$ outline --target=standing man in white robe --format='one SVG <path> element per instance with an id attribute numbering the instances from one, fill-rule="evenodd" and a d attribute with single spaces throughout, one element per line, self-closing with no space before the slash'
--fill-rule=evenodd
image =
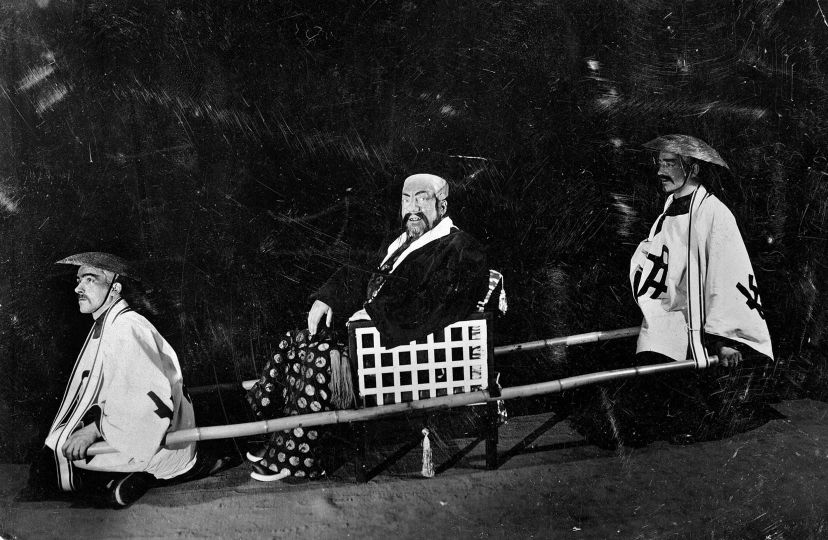
<path id="1" fill-rule="evenodd" d="M 699 175 L 701 161 L 728 168 L 726 164 L 715 150 L 699 139 L 685 135 L 666 135 L 648 142 L 643 147 L 657 152 L 658 178 L 667 198 L 663 212 L 652 226 L 648 238 L 640 243 L 631 261 L 630 280 L 634 296 L 644 316 L 636 352 L 653 351 L 677 360 L 685 360 L 688 352 L 700 369 L 708 366 L 707 352 L 717 355 L 722 366 L 738 366 L 748 348 L 772 360 L 773 352 L 755 274 L 734 217 L 725 205 L 705 188 Z"/>
<path id="2" fill-rule="evenodd" d="M 766 404 L 773 399 L 773 353 L 757 280 L 733 214 L 703 183 L 702 166 L 708 164 L 729 168 L 719 154 L 702 140 L 686 135 L 665 135 L 643 144 L 646 149 L 656 152 L 657 178 L 667 197 L 662 214 L 655 221 L 646 239 L 640 243 L 631 259 L 629 277 L 633 296 L 644 315 L 636 351 L 636 365 L 695 359 L 697 371 L 655 376 L 601 387 L 601 402 L 590 412 L 573 419 L 573 425 L 590 440 L 601 447 L 640 446 L 662 438 L 679 445 L 726 436 L 756 425 L 775 414 Z M 709 367 L 711 355 L 718 357 L 719 367 Z"/>
<path id="3" fill-rule="evenodd" d="M 95 320 L 76 362 L 59 409 L 45 442 L 44 455 L 37 469 L 41 478 L 51 472 L 59 490 L 67 492 L 83 492 L 116 507 L 127 507 L 154 485 L 170 480 L 183 478 L 196 469 L 196 444 L 188 443 L 173 447 L 163 447 L 166 432 L 195 427 L 193 407 L 184 389 L 181 369 L 175 351 L 146 318 L 132 310 L 123 296 L 137 278 L 126 261 L 114 255 L 98 252 L 88 252 L 67 257 L 57 263 L 78 266 L 76 292 L 81 313 L 90 314 Z M 118 452 L 91 456 L 87 454 L 88 448 L 97 441 L 105 441 Z"/>

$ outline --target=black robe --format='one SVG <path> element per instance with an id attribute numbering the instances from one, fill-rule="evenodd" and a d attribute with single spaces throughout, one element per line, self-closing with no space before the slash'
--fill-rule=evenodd
<path id="1" fill-rule="evenodd" d="M 475 310 L 478 302 L 484 299 L 489 286 L 489 269 L 484 248 L 475 238 L 453 226 L 447 235 L 436 239 L 409 253 L 393 272 L 385 275 L 383 284 L 372 299 L 366 293 L 372 274 L 359 268 L 345 267 L 335 273 L 312 297 L 328 304 L 337 316 L 348 316 L 363 307 L 379 330 L 385 347 L 393 347 L 419 339 L 467 316 Z M 379 271 L 372 275 L 375 283 Z M 380 256 L 376 266 L 382 261 Z"/>

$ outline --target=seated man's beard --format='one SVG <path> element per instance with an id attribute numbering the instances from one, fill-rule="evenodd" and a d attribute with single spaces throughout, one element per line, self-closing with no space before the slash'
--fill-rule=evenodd
<path id="1" fill-rule="evenodd" d="M 417 239 L 433 227 L 426 216 L 421 211 L 416 213 L 408 213 L 403 216 L 402 221 L 403 228 L 405 229 L 410 239 Z M 414 224 L 409 223 L 409 218 L 413 215 L 419 217 L 421 221 Z"/>

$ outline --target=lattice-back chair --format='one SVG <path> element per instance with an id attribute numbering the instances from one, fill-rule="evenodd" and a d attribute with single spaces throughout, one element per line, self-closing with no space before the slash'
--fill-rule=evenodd
<path id="1" fill-rule="evenodd" d="M 382 339 L 372 321 L 354 321 L 349 324 L 349 346 L 352 364 L 355 364 L 359 407 L 371 407 L 418 400 L 488 389 L 497 395 L 498 389 L 493 367 L 493 311 L 505 312 L 507 308 L 502 274 L 491 269 L 489 286 L 486 296 L 478 304 L 477 312 L 419 340 L 389 349 L 383 346 Z M 485 408 L 482 436 L 486 442 L 486 466 L 490 469 L 497 468 L 498 416 L 497 402 L 475 405 Z M 360 447 L 357 458 L 357 477 L 359 481 L 366 481 L 367 445 L 363 425 L 358 431 Z"/>

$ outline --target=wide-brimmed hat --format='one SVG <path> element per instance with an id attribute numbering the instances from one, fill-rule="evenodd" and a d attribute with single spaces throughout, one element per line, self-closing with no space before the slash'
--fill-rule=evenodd
<path id="1" fill-rule="evenodd" d="M 716 150 L 703 141 L 695 137 L 681 134 L 671 134 L 658 137 L 643 144 L 644 148 L 660 152 L 667 152 L 693 158 L 724 167 L 729 169 L 729 167 Z"/>
<path id="2" fill-rule="evenodd" d="M 140 282 L 140 278 L 129 262 L 123 258 L 109 253 L 101 252 L 85 252 L 72 255 L 56 262 L 55 264 L 63 264 L 79 266 L 87 265 L 106 270 Z"/>

